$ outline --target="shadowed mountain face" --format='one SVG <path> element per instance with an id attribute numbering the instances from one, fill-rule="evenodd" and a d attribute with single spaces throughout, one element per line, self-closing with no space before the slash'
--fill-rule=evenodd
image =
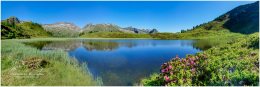
<path id="1" fill-rule="evenodd" d="M 239 6 L 220 16 L 215 19 L 215 20 L 205 23 L 195 26 L 191 29 L 186 30 L 182 30 L 181 32 L 183 35 L 181 36 L 192 37 L 207 37 L 211 36 L 227 34 L 231 34 L 230 32 L 238 33 L 245 34 L 249 34 L 257 32 L 259 32 L 259 2 L 255 2 L 253 3 Z"/>
<path id="2" fill-rule="evenodd" d="M 232 32 L 236 32 L 246 34 L 250 34 L 255 32 L 259 32 L 259 2 L 255 2 L 255 3 L 243 5 L 235 8 L 232 10 L 221 16 L 214 20 L 216 21 L 223 22 L 221 21 L 226 21 L 223 26 L 224 27 L 228 29 Z"/>
<path id="3" fill-rule="evenodd" d="M 150 34 L 157 33 L 159 32 L 155 29 L 149 30 L 151 29 L 139 29 L 132 27 L 127 27 L 122 29 L 125 30 L 131 31 L 135 33 L 144 34 Z"/>

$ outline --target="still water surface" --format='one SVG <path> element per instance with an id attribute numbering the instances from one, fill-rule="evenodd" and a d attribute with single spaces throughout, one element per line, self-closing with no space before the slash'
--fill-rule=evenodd
<path id="1" fill-rule="evenodd" d="M 161 64 L 168 61 L 177 55 L 180 57 L 184 57 L 188 54 L 194 54 L 208 48 L 207 45 L 197 45 L 198 41 L 192 40 L 156 40 L 144 39 L 140 40 L 136 39 L 129 39 L 125 40 L 121 39 L 80 39 L 76 40 L 56 41 L 42 41 L 26 43 L 27 44 L 38 48 L 42 50 L 52 50 L 61 49 L 66 51 L 70 56 L 75 58 L 81 63 L 87 63 L 88 70 L 91 72 L 94 77 L 99 77 L 103 80 L 103 85 L 134 85 L 140 82 L 141 79 L 148 76 L 153 73 L 158 73 L 160 69 Z"/>

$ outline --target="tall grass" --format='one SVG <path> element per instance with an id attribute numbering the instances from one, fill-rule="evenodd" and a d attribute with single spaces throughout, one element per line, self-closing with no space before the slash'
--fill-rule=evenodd
<path id="1" fill-rule="evenodd" d="M 45 86 L 52 85 L 67 85 L 71 86 L 78 85 L 102 85 L 97 83 L 102 83 L 95 80 L 94 80 L 90 73 L 87 71 L 85 66 L 79 64 L 74 58 L 70 58 L 67 53 L 61 50 L 49 51 L 41 51 L 37 49 L 32 47 L 26 46 L 19 41 L 23 40 L 2 40 L 1 49 L 1 80 L 2 84 L 0 85 L 12 85 L 16 86 L 20 85 L 24 86 L 35 85 Z M 26 61 L 30 62 L 32 58 L 47 61 L 47 63 L 45 67 L 30 68 L 22 62 Z"/>

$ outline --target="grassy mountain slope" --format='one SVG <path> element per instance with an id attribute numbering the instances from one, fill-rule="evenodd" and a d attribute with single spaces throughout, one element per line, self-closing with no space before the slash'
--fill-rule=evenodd
<path id="1" fill-rule="evenodd" d="M 235 8 L 232 10 L 222 15 L 214 20 L 207 23 L 204 23 L 200 25 L 196 26 L 191 29 L 185 30 L 181 30 L 181 32 L 179 33 L 161 33 L 153 34 L 152 36 L 153 38 L 168 39 L 195 39 L 212 38 L 227 37 L 236 37 L 243 36 L 243 34 L 249 34 L 257 32 L 259 32 L 259 6 L 259 2 L 255 2 L 255 3 L 243 5 Z"/>
<path id="2" fill-rule="evenodd" d="M 90 24 L 86 25 L 83 29 L 83 33 L 88 33 L 103 32 L 121 32 L 120 29 L 120 27 L 115 25 L 109 24 L 97 24 L 95 25 Z"/>
<path id="3" fill-rule="evenodd" d="M 42 28 L 40 24 L 35 23 L 31 22 L 21 22 L 15 17 L 11 17 L 6 20 L 1 21 L 1 38 L 5 39 L 16 38 L 23 38 L 40 37 L 46 37 L 50 36 L 49 33 L 48 33 Z"/>
<path id="4" fill-rule="evenodd" d="M 23 33 L 30 35 L 30 37 L 45 37 L 50 36 L 48 32 L 45 31 L 41 25 L 36 23 L 30 22 L 24 22 L 17 25 L 17 26 L 21 27 L 23 29 Z"/>
<path id="5" fill-rule="evenodd" d="M 205 23 L 197 26 L 191 29 L 185 30 L 180 31 L 182 32 L 176 33 L 158 33 L 150 35 L 154 38 L 165 39 L 197 39 L 214 38 L 219 38 L 219 36 L 224 37 L 236 37 L 243 36 L 243 34 L 239 33 L 230 32 L 228 29 L 223 27 L 224 22 L 220 22 L 213 21 L 206 23 Z"/>

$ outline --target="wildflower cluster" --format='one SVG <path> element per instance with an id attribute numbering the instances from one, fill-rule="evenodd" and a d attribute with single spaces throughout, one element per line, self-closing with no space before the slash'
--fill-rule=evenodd
<path id="1" fill-rule="evenodd" d="M 196 56 L 189 56 L 186 58 L 184 58 L 182 59 L 177 56 L 170 61 L 171 62 L 164 63 L 161 67 L 161 77 L 163 77 L 164 81 L 164 85 L 191 85 L 192 83 L 193 77 L 197 76 L 196 74 L 200 68 L 199 65 L 200 63 L 207 59 L 206 55 L 200 55 Z"/>

